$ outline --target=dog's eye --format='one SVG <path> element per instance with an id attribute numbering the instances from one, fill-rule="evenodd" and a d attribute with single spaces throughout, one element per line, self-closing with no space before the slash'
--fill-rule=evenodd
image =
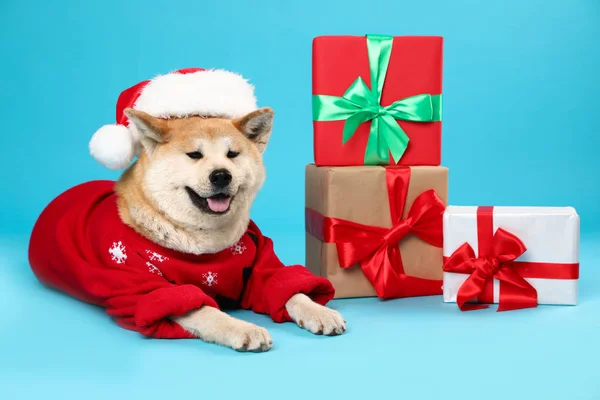
<path id="1" fill-rule="evenodd" d="M 203 155 L 202 153 L 198 151 L 196 151 L 192 152 L 186 153 L 188 157 L 189 157 L 193 159 L 200 159 L 204 156 Z"/>
<path id="2" fill-rule="evenodd" d="M 239 152 L 232 151 L 228 151 L 227 156 L 229 158 L 234 158 L 238 156 L 239 154 Z"/>

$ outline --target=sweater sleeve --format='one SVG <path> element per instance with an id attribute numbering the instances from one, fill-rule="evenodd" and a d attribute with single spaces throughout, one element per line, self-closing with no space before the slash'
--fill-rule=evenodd
<path id="1" fill-rule="evenodd" d="M 173 339 L 194 337 L 169 317 L 180 316 L 205 305 L 218 308 L 217 302 L 195 285 L 179 285 L 172 283 L 160 273 L 151 272 L 145 261 L 125 242 L 119 243 L 127 253 L 127 258 L 120 262 L 113 260 L 107 250 L 93 257 L 89 252 L 83 257 L 76 252 L 61 251 L 61 259 L 53 265 L 58 266 L 68 266 L 57 271 L 56 268 L 46 268 L 46 276 L 53 285 L 82 300 L 104 307 L 107 314 L 113 318 L 118 325 L 126 329 L 136 331 L 147 337 Z M 60 247 L 67 248 L 64 242 Z M 108 242 L 104 247 L 108 248 Z"/>
<path id="2" fill-rule="evenodd" d="M 251 276 L 246 286 L 242 299 L 241 306 L 246 309 L 250 309 L 258 313 L 268 314 L 276 322 L 292 321 L 285 307 L 288 300 L 295 294 L 302 293 L 308 296 L 317 303 L 324 305 L 334 297 L 334 289 L 330 281 L 323 277 L 314 276 L 307 268 L 299 265 L 284 266 L 274 252 L 272 240 L 262 234 L 251 221 L 250 230 L 255 235 L 257 244 L 257 253 Z"/>
<path id="3" fill-rule="evenodd" d="M 184 338 L 194 337 L 169 317 L 181 316 L 205 305 L 218 308 L 217 303 L 199 288 L 193 285 L 179 285 L 169 282 L 165 278 L 130 264 L 120 265 L 116 268 L 101 264 L 81 263 L 80 259 L 79 268 L 69 268 L 70 276 L 64 276 L 70 287 L 70 292 L 75 295 L 105 308 L 107 314 L 113 318 L 118 325 L 126 329 L 135 331 L 147 337 L 172 339 Z"/>
<path id="4" fill-rule="evenodd" d="M 170 281 L 165 277 L 160 269 L 161 265 L 155 261 L 155 265 L 146 260 L 134 246 L 130 248 L 128 243 L 124 242 L 120 245 L 129 249 L 126 259 L 121 263 L 115 262 L 108 252 L 104 252 L 100 273 L 107 276 L 100 276 L 96 282 L 108 283 L 103 285 L 107 291 L 103 305 L 106 309 L 107 314 L 114 318 L 117 324 L 124 328 L 136 331 L 143 335 L 148 337 L 172 339 L 185 338 L 192 338 L 193 336 L 170 318 L 183 315 L 205 305 L 218 308 L 216 301 L 205 293 L 202 289 L 194 285 L 186 284 L 176 284 Z M 108 248 L 108 243 L 103 247 Z"/>
<path id="5" fill-rule="evenodd" d="M 126 289 L 127 294 L 121 294 L 109 297 L 104 303 L 107 314 L 114 318 L 115 322 L 121 327 L 136 331 L 147 337 L 173 339 L 194 337 L 169 317 L 181 316 L 204 305 L 218 308 L 217 303 L 199 288 L 193 285 L 187 285 L 161 284 L 146 282 L 147 289 L 143 287 Z"/>

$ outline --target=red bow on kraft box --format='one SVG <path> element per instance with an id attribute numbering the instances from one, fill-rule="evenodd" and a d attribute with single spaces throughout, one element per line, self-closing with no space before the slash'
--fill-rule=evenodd
<path id="1" fill-rule="evenodd" d="M 386 180 L 391 218 L 393 227 L 389 228 L 365 225 L 341 219 L 326 217 L 310 209 L 306 209 L 306 219 L 307 231 L 321 241 L 336 244 L 340 266 L 346 268 L 359 264 L 364 274 L 373 285 L 379 298 L 387 299 L 404 297 L 441 294 L 441 281 L 422 278 L 406 275 L 398 243 L 406 236 L 412 234 L 437 247 L 442 247 L 442 216 L 446 206 L 434 190 L 428 190 L 420 194 L 413 203 L 406 217 L 402 219 L 411 172 L 408 167 L 387 167 L 386 172 Z"/>
<path id="2" fill-rule="evenodd" d="M 537 307 L 538 301 L 537 289 L 524 278 L 557 279 L 578 279 L 578 264 L 563 264 L 536 262 L 523 262 L 515 261 L 527 250 L 524 243 L 515 235 L 499 227 L 493 234 L 493 207 L 477 207 L 478 256 L 476 256 L 474 250 L 468 243 L 464 243 L 449 257 L 445 260 L 443 270 L 446 272 L 471 274 L 459 288 L 456 301 L 462 312 L 490 307 L 485 304 L 467 304 L 475 299 L 479 303 L 494 303 L 493 279 L 498 279 L 500 292 L 498 311 L 505 311 Z"/>

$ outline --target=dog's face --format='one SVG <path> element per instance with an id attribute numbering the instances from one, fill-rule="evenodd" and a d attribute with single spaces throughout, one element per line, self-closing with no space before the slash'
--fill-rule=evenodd
<path id="1" fill-rule="evenodd" d="M 143 149 L 138 161 L 142 168 L 144 192 L 159 210 L 179 225 L 192 229 L 212 230 L 225 228 L 243 218 L 248 218 L 251 204 L 265 179 L 265 173 L 262 157 L 272 130 L 273 112 L 270 108 L 264 108 L 237 119 L 206 118 L 194 117 L 171 119 L 160 119 L 130 108 L 124 111 L 137 129 Z"/>

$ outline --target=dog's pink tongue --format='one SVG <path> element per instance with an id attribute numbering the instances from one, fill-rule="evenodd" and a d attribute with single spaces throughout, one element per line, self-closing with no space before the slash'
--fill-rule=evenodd
<path id="1" fill-rule="evenodd" d="M 230 204 L 230 199 L 231 198 L 228 197 L 224 198 L 207 198 L 208 205 L 210 209 L 214 212 L 223 212 L 227 210 Z"/>

